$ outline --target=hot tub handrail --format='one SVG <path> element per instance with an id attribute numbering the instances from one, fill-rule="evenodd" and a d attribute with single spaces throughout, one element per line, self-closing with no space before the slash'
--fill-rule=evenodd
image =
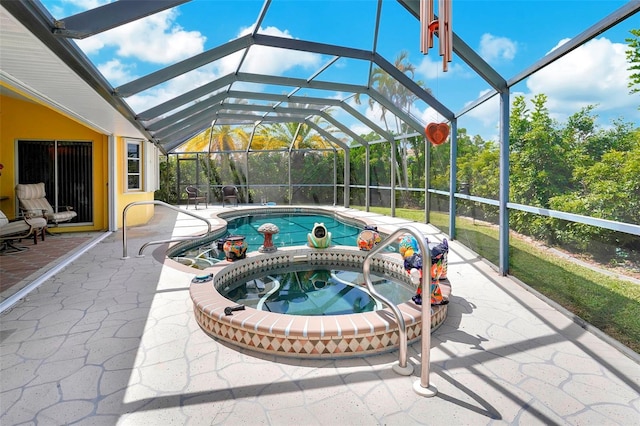
<path id="1" fill-rule="evenodd" d="M 151 241 L 143 244 L 139 251 L 138 255 L 141 256 L 145 248 L 152 245 L 181 241 L 196 240 L 212 232 L 211 228 L 211 224 L 209 221 L 202 217 L 190 212 L 159 200 L 148 200 L 144 201 L 138 201 L 129 203 L 123 210 L 123 259 L 128 259 L 127 240 L 127 227 L 126 216 L 129 209 L 131 207 L 139 205 L 146 205 L 151 204 L 163 206 L 171 209 L 180 213 L 182 213 L 204 221 L 208 225 L 207 233 L 194 236 L 183 237 L 167 240 Z"/>
<path id="2" fill-rule="evenodd" d="M 422 316 L 422 370 L 421 379 L 425 374 L 428 388 L 430 336 L 431 321 L 429 297 L 430 291 L 430 276 L 431 254 L 425 237 L 413 226 L 407 225 L 398 229 L 389 235 L 379 243 L 368 253 L 363 262 L 363 274 L 367 288 L 374 296 L 378 298 L 389 307 L 395 316 L 398 323 L 399 337 L 399 365 L 400 369 L 407 369 L 407 340 L 406 323 L 400 309 L 394 304 L 387 300 L 376 291 L 371 280 L 370 273 L 372 258 L 386 247 L 396 241 L 397 238 L 408 233 L 414 236 L 418 243 L 421 252 L 423 256 L 423 265 L 427 265 L 422 275 L 421 284 L 423 297 Z M 425 338 L 427 341 L 427 349 L 425 352 Z"/>

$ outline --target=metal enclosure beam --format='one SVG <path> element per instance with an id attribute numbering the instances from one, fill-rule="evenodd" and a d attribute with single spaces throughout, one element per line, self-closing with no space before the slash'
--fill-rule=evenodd
<path id="1" fill-rule="evenodd" d="M 449 235 L 452 240 L 456 239 L 456 200 L 455 195 L 457 184 L 457 154 L 458 150 L 457 131 L 457 120 L 453 120 L 451 123 L 450 152 L 450 171 L 449 194 Z"/>
<path id="2" fill-rule="evenodd" d="M 505 277 L 509 271 L 509 214 L 508 210 L 509 196 L 509 172 L 510 168 L 509 157 L 510 146 L 509 131 L 510 109 L 510 94 L 509 92 L 500 94 L 500 136 L 499 159 L 499 181 L 500 179 L 499 191 L 499 273 Z"/>
<path id="3" fill-rule="evenodd" d="M 190 0 L 141 1 L 135 0 L 122 0 L 106 4 L 62 19 L 54 22 L 55 26 L 53 31 L 54 35 L 77 39 L 82 39 L 114 28 L 190 1 Z"/>

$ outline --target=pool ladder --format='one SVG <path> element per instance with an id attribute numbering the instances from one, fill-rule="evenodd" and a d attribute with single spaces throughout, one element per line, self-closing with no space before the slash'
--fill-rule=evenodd
<path id="1" fill-rule="evenodd" d="M 436 395 L 437 389 L 429 384 L 430 363 L 431 307 L 429 302 L 431 253 L 426 238 L 411 224 L 396 230 L 379 243 L 368 253 L 363 262 L 363 274 L 367 288 L 372 295 L 390 308 L 397 320 L 399 337 L 399 363 L 393 366 L 394 371 L 402 375 L 411 375 L 414 367 L 407 363 L 407 338 L 406 323 L 400 309 L 394 304 L 376 291 L 371 280 L 371 266 L 372 258 L 386 247 L 393 243 L 397 238 L 409 233 L 416 239 L 423 257 L 423 269 L 421 283 L 423 299 L 422 308 L 421 359 L 421 375 L 420 380 L 415 382 L 413 388 L 415 392 L 422 396 L 431 397 Z"/>
<path id="2" fill-rule="evenodd" d="M 122 259 L 128 259 L 127 238 L 127 225 L 126 218 L 128 210 L 133 206 L 153 204 L 163 206 L 171 209 L 180 213 L 188 215 L 201 220 L 205 222 L 208 228 L 207 233 L 195 236 L 181 237 L 173 239 L 156 241 L 150 241 L 142 245 L 139 250 L 138 257 L 143 257 L 143 250 L 150 245 L 154 245 L 180 241 L 196 240 L 201 238 L 210 233 L 211 233 L 211 225 L 209 221 L 204 218 L 186 210 L 158 200 L 150 200 L 148 201 L 138 201 L 130 203 L 123 209 L 123 255 Z"/>

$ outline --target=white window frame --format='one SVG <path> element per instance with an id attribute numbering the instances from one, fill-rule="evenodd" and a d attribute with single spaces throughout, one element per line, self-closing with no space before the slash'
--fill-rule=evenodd
<path id="1" fill-rule="evenodd" d="M 143 170 L 144 162 L 143 141 L 134 139 L 124 139 L 125 160 L 124 169 L 125 175 L 124 182 L 125 192 L 139 192 L 143 190 Z M 129 145 L 137 145 L 139 156 L 137 157 L 129 157 Z M 130 161 L 138 161 L 138 173 L 133 173 L 129 172 L 129 167 Z M 129 176 L 138 176 L 138 186 L 134 187 L 129 187 Z"/>

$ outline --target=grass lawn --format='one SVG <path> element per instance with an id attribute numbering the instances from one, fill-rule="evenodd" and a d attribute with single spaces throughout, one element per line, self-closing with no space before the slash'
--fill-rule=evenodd
<path id="1" fill-rule="evenodd" d="M 577 264 L 561 257 L 552 255 L 550 251 L 544 250 L 517 236 L 510 235 L 510 250 L 509 273 L 597 328 L 630 348 L 634 351 L 640 353 L 640 285 L 603 274 L 595 270 Z M 463 218 L 457 218 L 456 222 L 458 241 L 469 247 L 494 264 L 498 265 L 498 228 Z M 420 222 L 424 222 L 424 214 L 423 210 L 396 209 L 396 216 Z M 448 215 L 431 212 L 430 219 L 432 224 L 441 229 L 448 229 Z M 372 212 L 389 215 L 391 209 L 371 207 Z"/>

